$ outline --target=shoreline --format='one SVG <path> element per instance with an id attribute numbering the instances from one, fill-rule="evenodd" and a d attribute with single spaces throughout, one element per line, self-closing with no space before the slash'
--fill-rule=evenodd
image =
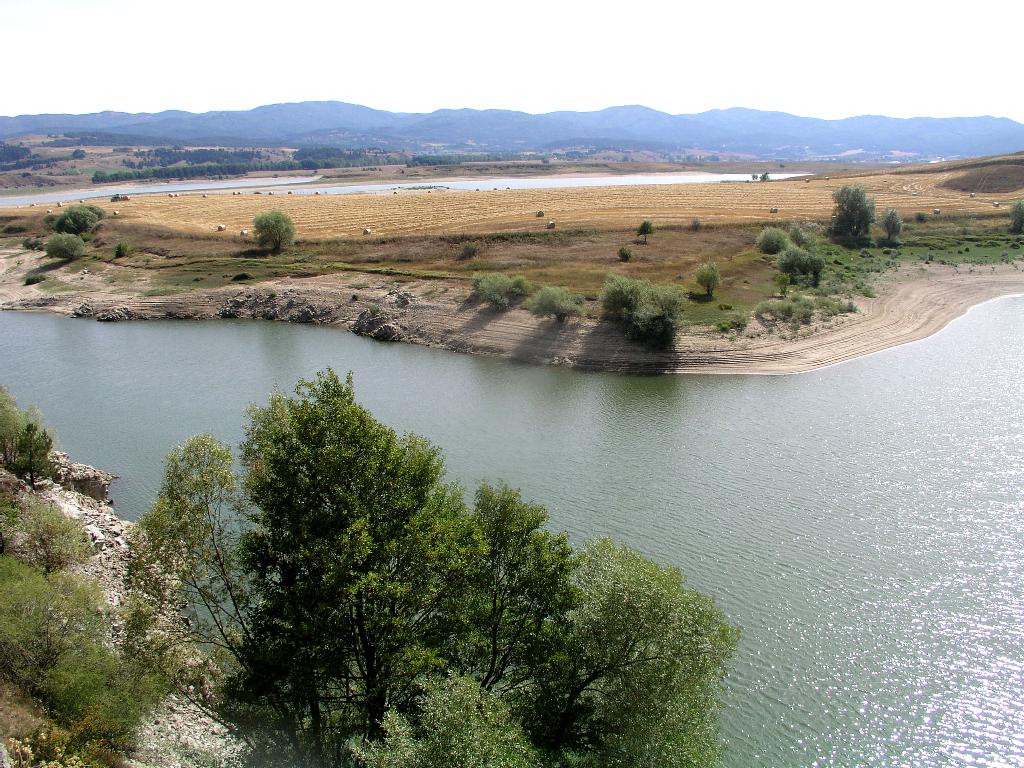
<path id="1" fill-rule="evenodd" d="M 94 275 L 73 275 L 63 291 L 52 294 L 22 283 L 27 267 L 19 263 L 20 249 L 0 249 L 0 311 L 42 311 L 103 321 L 174 319 L 260 319 L 333 326 L 372 338 L 543 365 L 556 365 L 579 370 L 631 374 L 682 374 L 785 375 L 813 371 L 928 338 L 977 305 L 997 298 L 1024 294 L 1024 272 L 1016 264 L 964 269 L 935 265 L 904 269 L 873 298 L 856 298 L 859 311 L 791 332 L 763 327 L 754 319 L 743 334 L 727 335 L 702 326 L 680 332 L 673 351 L 655 351 L 626 338 L 619 327 L 602 320 L 584 319 L 563 323 L 538 319 L 521 308 L 495 314 L 474 301 L 466 284 L 429 280 L 403 280 L 362 272 L 303 278 L 290 278 L 163 296 L 145 296 L 145 279 L 129 287 L 113 287 Z"/>

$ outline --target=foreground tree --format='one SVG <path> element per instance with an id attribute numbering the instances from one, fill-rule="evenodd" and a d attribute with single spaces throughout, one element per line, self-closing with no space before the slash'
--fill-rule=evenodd
<path id="1" fill-rule="evenodd" d="M 253 221 L 253 233 L 257 244 L 262 248 L 277 252 L 294 242 L 295 231 L 293 222 L 287 215 L 279 211 L 269 211 L 256 216 Z"/>
<path id="2" fill-rule="evenodd" d="M 869 234 L 871 225 L 875 220 L 875 205 L 874 200 L 868 197 L 863 187 L 856 185 L 845 185 L 834 192 L 833 197 L 835 204 L 831 233 L 836 239 L 852 242 L 858 242 L 864 240 Z"/>
<path id="3" fill-rule="evenodd" d="M 633 551 L 601 541 L 577 556 L 564 536 L 546 532 L 547 512 L 506 486 L 481 485 L 470 510 L 459 488 L 446 483 L 439 450 L 416 436 L 399 436 L 356 403 L 352 385 L 329 370 L 299 384 L 294 398 L 275 393 L 266 407 L 252 407 L 241 457 L 245 475 L 236 483 L 230 452 L 210 437 L 194 438 L 170 455 L 160 499 L 136 529 L 131 577 L 136 607 L 129 629 L 139 653 L 158 660 L 180 689 L 248 739 L 254 758 L 314 767 L 349 765 L 358 756 L 372 766 L 504 765 L 527 768 L 540 762 L 599 766 L 704 765 L 716 754 L 715 695 L 736 635 L 709 599 L 684 589 L 678 570 L 660 568 Z"/>
<path id="4" fill-rule="evenodd" d="M 66 260 L 70 260 L 78 258 L 84 255 L 85 251 L 85 243 L 79 235 L 58 233 L 50 235 L 46 242 L 44 249 L 47 256 L 51 258 Z"/>

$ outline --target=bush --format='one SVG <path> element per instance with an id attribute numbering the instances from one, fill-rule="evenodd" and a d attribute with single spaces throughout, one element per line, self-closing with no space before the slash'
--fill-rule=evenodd
<path id="1" fill-rule="evenodd" d="M 9 544 L 11 552 L 24 562 L 41 570 L 45 573 L 53 573 L 85 560 L 90 555 L 90 549 L 79 523 L 70 519 L 57 509 L 32 496 L 26 496 L 17 505 L 16 516 L 2 538 Z"/>
<path id="2" fill-rule="evenodd" d="M 784 299 L 776 299 L 764 301 L 758 304 L 754 312 L 755 316 L 762 322 L 789 322 L 794 326 L 801 324 L 808 324 L 812 320 L 814 312 L 814 304 L 807 297 L 800 295 L 793 295 Z"/>
<path id="3" fill-rule="evenodd" d="M 771 255 L 777 254 L 786 248 L 789 244 L 789 240 L 787 234 L 782 230 L 776 227 L 766 227 L 758 236 L 755 242 L 757 248 L 763 253 Z"/>
<path id="4" fill-rule="evenodd" d="M 624 246 L 619 249 L 618 254 L 619 260 L 623 262 L 629 262 L 632 257 L 632 251 L 628 247 Z"/>
<path id="5" fill-rule="evenodd" d="M 693 218 L 690 225 L 690 230 L 693 232 L 699 232 L 703 228 L 703 224 L 699 218 Z"/>
<path id="6" fill-rule="evenodd" d="M 858 311 L 857 307 L 851 300 L 842 300 L 831 297 L 819 297 L 816 302 L 817 307 L 823 316 L 828 317 L 833 317 L 842 314 L 853 313 Z"/>
<path id="7" fill-rule="evenodd" d="M 889 208 L 883 218 L 882 227 L 886 233 L 887 241 L 894 244 L 898 243 L 897 239 L 902 231 L 903 225 L 903 221 L 898 212 L 894 208 Z"/>
<path id="8" fill-rule="evenodd" d="M 643 220 L 639 226 L 636 232 L 637 235 L 643 237 L 643 242 L 647 243 L 648 236 L 654 233 L 655 229 L 653 223 L 649 220 Z"/>
<path id="9" fill-rule="evenodd" d="M 1010 232 L 1013 234 L 1020 234 L 1024 233 L 1024 201 L 1016 201 L 1012 207 L 1011 212 L 1011 219 Z"/>
<path id="10" fill-rule="evenodd" d="M 93 205 L 75 205 L 63 210 L 53 221 L 54 230 L 61 233 L 80 235 L 91 230 L 105 215 L 103 210 Z"/>
<path id="11" fill-rule="evenodd" d="M 59 724 L 67 729 L 66 747 L 71 753 L 94 754 L 129 748 L 136 726 L 158 701 L 161 692 L 149 677 L 108 647 L 110 628 L 98 586 L 65 572 L 45 576 L 34 568 L 0 556 L 0 626 L 0 673 L 40 701 Z"/>
<path id="12" fill-rule="evenodd" d="M 875 203 L 866 193 L 863 187 L 856 185 L 845 185 L 834 192 L 833 197 L 835 203 L 834 216 L 830 232 L 838 240 L 856 243 L 862 241 L 868 236 L 871 224 L 875 222 Z"/>
<path id="13" fill-rule="evenodd" d="M 294 242 L 295 232 L 294 225 L 290 217 L 279 211 L 269 211 L 256 216 L 253 221 L 253 232 L 255 240 L 259 247 L 277 252 Z"/>
<path id="14" fill-rule="evenodd" d="M 814 243 L 814 237 L 796 223 L 792 223 L 789 228 L 788 233 L 789 240 L 798 247 L 806 249 L 811 247 Z"/>
<path id="15" fill-rule="evenodd" d="M 923 212 L 917 212 L 915 215 L 915 221 L 918 223 L 925 223 L 927 220 L 927 215 Z"/>
<path id="16" fill-rule="evenodd" d="M 698 267 L 696 275 L 696 281 L 698 285 L 705 289 L 707 296 L 712 297 L 714 290 L 721 284 L 721 274 L 719 268 L 715 262 L 706 262 Z"/>
<path id="17" fill-rule="evenodd" d="M 798 278 L 804 277 L 812 285 L 817 287 L 820 281 L 820 277 L 825 265 L 823 257 L 813 254 L 798 248 L 788 248 L 778 261 L 780 271 L 790 276 L 791 282 L 796 282 Z"/>
<path id="18" fill-rule="evenodd" d="M 22 240 L 21 244 L 24 249 L 29 250 L 37 250 L 35 251 L 43 250 L 44 246 L 44 239 L 37 237 L 27 237 Z"/>
<path id="19" fill-rule="evenodd" d="M 675 286 L 656 286 L 647 281 L 609 274 L 606 280 L 601 298 L 602 307 L 606 317 L 623 325 L 628 336 L 660 348 L 670 348 L 674 342 L 676 332 L 682 320 L 683 308 L 686 299 L 681 289 Z"/>
<path id="20" fill-rule="evenodd" d="M 540 317 L 554 316 L 558 322 L 564 322 L 569 316 L 576 316 L 582 313 L 584 301 L 582 296 L 569 292 L 566 288 L 551 286 L 546 286 L 538 290 L 527 304 L 527 308 L 533 314 Z"/>
<path id="21" fill-rule="evenodd" d="M 134 248 L 132 244 L 126 241 L 119 241 L 115 247 L 114 254 L 115 258 L 124 258 L 129 256 L 134 252 Z"/>
<path id="22" fill-rule="evenodd" d="M 231 280 L 236 282 L 247 281 L 252 279 L 251 275 L 247 273 L 243 272 L 244 273 L 239 273 L 233 276 Z"/>
<path id="23" fill-rule="evenodd" d="M 479 244 L 475 242 L 469 242 L 464 245 L 460 255 L 460 259 L 465 260 L 471 259 L 477 256 L 479 252 Z"/>
<path id="24" fill-rule="evenodd" d="M 37 273 L 33 273 L 26 276 L 23 282 L 24 285 L 29 286 L 38 284 L 44 282 L 46 278 L 44 275 Z"/>
<path id="25" fill-rule="evenodd" d="M 48 257 L 65 260 L 72 260 L 83 256 L 85 252 L 85 243 L 83 239 L 77 235 L 69 234 L 53 234 L 48 239 L 45 246 L 45 252 Z"/>
<path id="26" fill-rule="evenodd" d="M 473 279 L 473 289 L 476 296 L 493 308 L 499 310 L 508 309 L 513 303 L 529 294 L 531 287 L 523 276 L 510 276 L 498 273 L 476 274 Z"/>

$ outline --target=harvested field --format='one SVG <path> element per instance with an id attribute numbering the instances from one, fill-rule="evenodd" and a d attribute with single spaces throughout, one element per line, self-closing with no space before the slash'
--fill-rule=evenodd
<path id="1" fill-rule="evenodd" d="M 542 230 L 550 219 L 559 227 L 612 229 L 634 226 L 647 217 L 658 226 L 689 224 L 696 217 L 709 224 L 801 219 L 828 219 L 833 207 L 832 193 L 843 184 L 862 184 L 875 199 L 880 211 L 893 206 L 905 216 L 938 208 L 945 214 L 990 213 L 993 200 L 1010 200 L 1006 194 L 972 198 L 967 193 L 945 188 L 944 184 L 963 171 L 953 169 L 944 172 L 851 174 L 838 178 L 816 178 L 760 183 L 732 183 L 532 190 L 442 191 L 409 191 L 398 194 L 308 195 L 277 195 L 186 194 L 173 198 L 155 195 L 141 196 L 116 204 L 120 218 L 191 232 L 213 232 L 219 223 L 226 225 L 225 237 L 251 227 L 253 217 L 260 212 L 278 208 L 293 218 L 299 238 L 361 237 L 365 228 L 375 236 L 413 234 Z M 112 212 L 114 203 L 99 203 Z"/>

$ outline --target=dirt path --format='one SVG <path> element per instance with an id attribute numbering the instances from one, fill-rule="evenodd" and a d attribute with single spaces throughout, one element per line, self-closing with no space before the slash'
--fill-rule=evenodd
<path id="1" fill-rule="evenodd" d="M 252 318 L 350 327 L 377 311 L 380 316 L 363 331 L 368 335 L 385 326 L 378 336 L 454 351 L 591 370 L 639 373 L 725 373 L 784 374 L 808 371 L 925 338 L 939 330 L 974 305 L 1004 295 L 1024 293 L 1024 272 L 1016 265 L 959 269 L 935 265 L 902 274 L 875 299 L 858 299 L 859 312 L 791 334 L 790 330 L 765 329 L 754 320 L 744 334 L 728 336 L 708 329 L 692 330 L 678 336 L 675 350 L 657 353 L 625 338 L 617 325 L 589 319 L 563 323 L 538 319 L 520 309 L 496 314 L 470 300 L 466 286 L 440 281 L 402 282 L 359 274 L 276 280 L 250 286 L 235 286 L 162 297 L 141 295 L 146 285 L 99 275 L 52 275 L 61 290 L 46 292 L 35 286 L 22 285 L 32 254 L 8 248 L 0 251 L 0 309 L 47 311 L 101 320 Z"/>

